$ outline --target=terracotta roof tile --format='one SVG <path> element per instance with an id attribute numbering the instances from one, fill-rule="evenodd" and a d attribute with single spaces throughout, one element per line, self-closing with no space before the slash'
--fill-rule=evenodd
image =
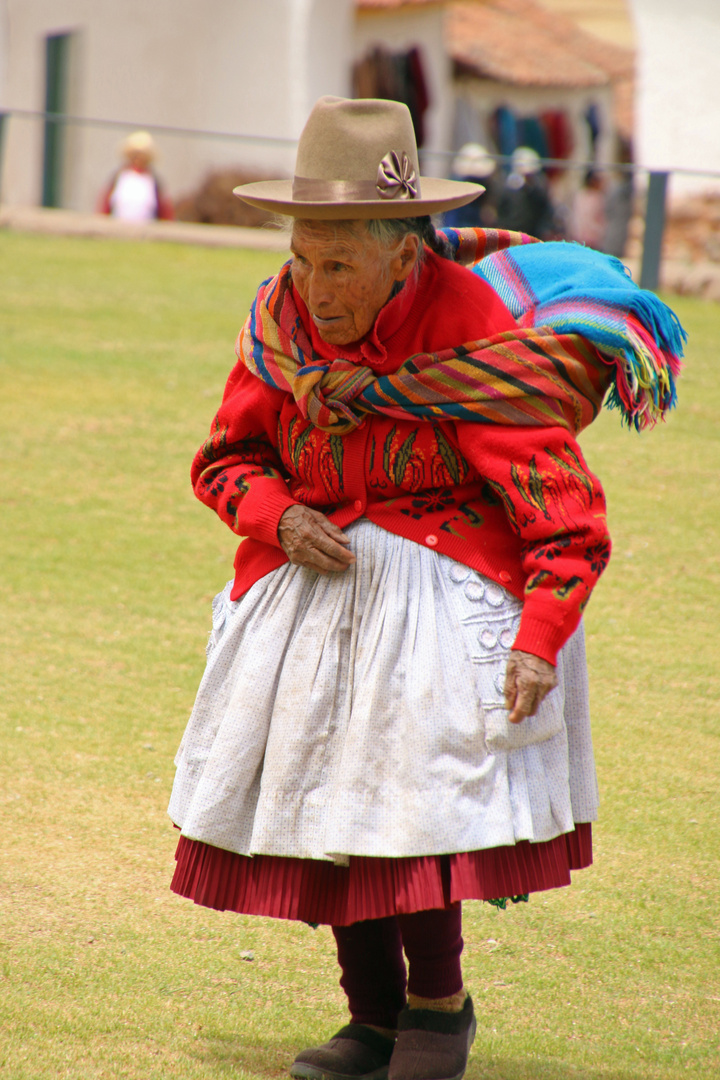
<path id="1" fill-rule="evenodd" d="M 607 43 L 581 30 L 570 20 L 541 8 L 531 0 L 467 0 L 448 4 L 447 36 L 449 52 L 458 67 L 484 77 L 517 85 L 587 87 L 606 85 L 615 79 L 632 77 L 634 51 Z"/>
<path id="2" fill-rule="evenodd" d="M 576 55 L 602 69 L 612 78 L 630 77 L 634 74 L 635 60 L 635 49 L 612 43 L 582 29 L 575 21 L 557 12 L 553 12 L 531 0 L 495 0 L 510 8 L 522 8 L 523 18 L 531 17 L 538 27 L 553 35 L 555 39 Z"/>
<path id="3" fill-rule="evenodd" d="M 582 30 L 573 20 L 529 0 L 445 0 L 448 51 L 459 71 L 466 71 L 485 78 L 526 86 L 590 88 L 614 83 L 616 123 L 623 134 L 631 135 L 633 124 L 634 70 L 634 50 L 610 43 Z M 444 0 L 355 0 L 357 10 L 367 12 L 436 5 Z"/>
<path id="4" fill-rule="evenodd" d="M 416 6 L 425 6 L 444 2 L 444 0 L 355 0 L 355 5 L 357 9 L 363 10 L 396 9 L 401 7 Z"/>

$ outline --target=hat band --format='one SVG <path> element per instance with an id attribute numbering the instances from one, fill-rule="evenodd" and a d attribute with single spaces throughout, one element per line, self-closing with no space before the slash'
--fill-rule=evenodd
<path id="1" fill-rule="evenodd" d="M 376 182 L 364 181 L 324 180 L 294 176 L 292 191 L 294 201 L 309 202 L 327 202 L 338 203 L 342 202 L 384 200 L 392 199 L 411 200 L 420 197 L 419 183 L 413 167 L 405 153 L 401 157 L 392 150 L 380 163 Z"/>
<path id="2" fill-rule="evenodd" d="M 292 193 L 294 201 L 320 202 L 365 201 L 380 198 L 376 184 L 370 181 L 336 181 L 313 179 L 295 176 L 293 180 Z"/>

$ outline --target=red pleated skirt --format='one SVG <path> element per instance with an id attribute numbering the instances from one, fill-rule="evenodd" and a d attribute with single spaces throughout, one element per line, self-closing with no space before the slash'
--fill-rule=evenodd
<path id="1" fill-rule="evenodd" d="M 492 900 L 570 885 L 570 871 L 588 866 L 592 861 L 592 824 L 577 823 L 574 831 L 543 843 L 520 842 L 515 845 L 450 855 L 398 858 L 351 857 L 347 868 L 325 861 L 258 855 L 251 858 L 180 836 L 176 854 L 176 868 L 170 889 L 200 905 L 220 910 L 333 925 L 348 925 L 358 921 L 448 906 L 466 899 Z"/>

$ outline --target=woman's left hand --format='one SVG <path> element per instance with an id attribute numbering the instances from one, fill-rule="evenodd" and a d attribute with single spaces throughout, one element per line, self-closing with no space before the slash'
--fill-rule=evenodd
<path id="1" fill-rule="evenodd" d="M 510 652 L 506 670 L 504 692 L 506 707 L 510 710 L 509 721 L 513 723 L 521 723 L 527 716 L 535 714 L 543 699 L 557 684 L 557 677 L 555 667 L 547 661 L 532 654 L 518 650 L 514 650 Z"/>

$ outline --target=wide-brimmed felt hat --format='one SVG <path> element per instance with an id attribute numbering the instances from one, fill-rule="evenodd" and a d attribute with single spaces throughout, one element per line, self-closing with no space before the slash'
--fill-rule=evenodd
<path id="1" fill-rule="evenodd" d="M 485 190 L 480 184 L 420 176 L 416 143 L 410 111 L 403 103 L 379 99 L 346 99 L 327 96 L 319 99 L 313 108 L 299 139 L 295 175 L 292 180 L 272 180 L 249 183 L 234 189 L 234 194 L 252 205 L 281 214 L 310 219 L 357 219 L 418 217 L 466 205 Z"/>
<path id="2" fill-rule="evenodd" d="M 485 179 L 490 177 L 496 170 L 497 164 L 483 145 L 476 143 L 465 143 L 453 160 L 452 170 L 455 175 L 460 177 Z"/>
<path id="3" fill-rule="evenodd" d="M 511 159 L 511 171 L 522 176 L 533 175 L 541 171 L 542 163 L 540 156 L 534 149 L 526 146 L 520 146 L 513 151 Z"/>

